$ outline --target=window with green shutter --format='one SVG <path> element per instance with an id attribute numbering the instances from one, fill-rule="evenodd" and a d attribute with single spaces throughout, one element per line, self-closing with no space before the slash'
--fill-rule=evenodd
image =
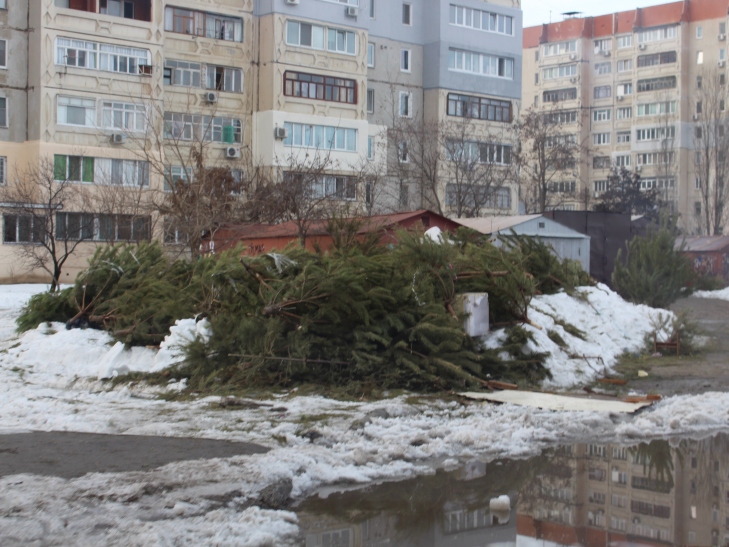
<path id="1" fill-rule="evenodd" d="M 66 181 L 66 155 L 54 155 L 54 179 L 58 181 Z"/>
<path id="2" fill-rule="evenodd" d="M 94 157 L 83 157 L 83 170 L 82 181 L 91 183 L 94 182 Z"/>

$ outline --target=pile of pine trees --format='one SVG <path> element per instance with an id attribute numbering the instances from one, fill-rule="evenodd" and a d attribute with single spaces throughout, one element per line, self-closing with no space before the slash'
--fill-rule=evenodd
<path id="1" fill-rule="evenodd" d="M 198 340 L 187 347 L 187 360 L 173 375 L 187 378 L 191 389 L 208 389 L 223 385 L 246 387 L 287 387 L 304 384 L 335 386 L 356 392 L 378 389 L 434 390 L 480 386 L 490 378 L 537 381 L 545 377 L 544 355 L 523 353 L 526 332 L 518 326 L 528 321 L 528 306 L 534 294 L 572 288 L 590 281 L 574 264 L 559 262 L 544 245 L 526 238 L 514 238 L 499 248 L 464 230 L 453 243 L 438 244 L 418 233 L 400 233 L 397 247 L 387 248 L 343 238 L 330 253 L 312 253 L 293 246 L 281 252 L 254 257 L 241 257 L 240 249 L 191 261 L 169 259 L 157 243 L 100 247 L 74 286 L 57 295 L 38 295 L 32 299 L 18 322 L 21 329 L 32 328 L 44 320 L 66 320 L 68 326 L 100 327 L 128 345 L 158 345 L 176 320 L 195 316 L 209 319 L 213 334 L 209 341 Z M 492 325 L 512 327 L 506 348 L 487 352 L 463 330 L 463 318 L 456 309 L 457 295 L 466 292 L 488 292 Z"/>

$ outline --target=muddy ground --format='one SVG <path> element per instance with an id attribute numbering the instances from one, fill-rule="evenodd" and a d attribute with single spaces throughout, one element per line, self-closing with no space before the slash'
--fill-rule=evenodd
<path id="1" fill-rule="evenodd" d="M 645 392 L 656 393 L 666 396 L 678 394 L 698 394 L 710 391 L 729 391 L 729 301 L 689 297 L 676 302 L 671 308 L 675 312 L 688 311 L 690 319 L 697 323 L 703 333 L 709 340 L 699 355 L 683 356 L 643 357 L 625 360 L 618 368 L 629 381 L 628 388 Z M 639 370 L 648 371 L 649 377 L 639 378 L 637 374 Z"/>

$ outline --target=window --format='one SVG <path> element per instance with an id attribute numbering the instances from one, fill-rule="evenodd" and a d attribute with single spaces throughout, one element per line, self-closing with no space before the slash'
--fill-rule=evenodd
<path id="1" fill-rule="evenodd" d="M 467 189 L 460 188 L 455 184 L 448 184 L 446 187 L 446 206 L 451 207 L 457 206 L 459 199 L 466 207 L 475 207 L 479 206 L 488 209 L 494 209 L 507 210 L 511 209 L 511 192 L 509 188 L 503 187 L 494 188 L 492 187 L 471 187 Z"/>
<path id="2" fill-rule="evenodd" d="M 0 9 L 7 9 L 7 0 L 0 0 Z"/>
<path id="3" fill-rule="evenodd" d="M 7 41 L 5 40 L 0 40 L 0 68 L 6 68 L 7 64 L 6 54 L 7 48 Z"/>
<path id="4" fill-rule="evenodd" d="M 59 124 L 70 125 L 87 126 L 92 127 L 96 125 L 96 116 L 95 107 L 96 103 L 94 99 L 89 99 L 61 96 L 57 96 L 57 121 Z"/>
<path id="5" fill-rule="evenodd" d="M 301 97 L 309 99 L 317 99 L 323 101 L 331 101 L 339 103 L 357 104 L 357 82 L 343 78 L 336 78 L 329 76 L 320 76 L 313 74 L 306 74 L 302 72 L 294 72 L 287 70 L 284 74 L 284 95 L 291 97 Z"/>
<path id="6" fill-rule="evenodd" d="M 676 51 L 667 51 L 669 52 L 664 52 L 646 55 L 642 55 L 638 56 L 637 63 L 638 68 L 662 65 L 663 64 L 671 64 L 677 62 L 677 55 Z"/>
<path id="7" fill-rule="evenodd" d="M 412 25 L 412 5 L 403 1 L 402 10 L 402 23 L 405 25 Z"/>
<path id="8" fill-rule="evenodd" d="M 370 113 L 374 113 L 375 107 L 375 90 L 373 89 L 368 89 L 367 92 L 367 112 Z"/>
<path id="9" fill-rule="evenodd" d="M 401 71 L 406 72 L 411 72 L 411 50 L 407 49 L 403 49 L 401 52 L 401 64 L 400 62 Z"/>
<path id="10" fill-rule="evenodd" d="M 7 158 L 5 157 L 0 157 L 0 185 L 5 185 L 7 182 Z"/>
<path id="11" fill-rule="evenodd" d="M 608 85 L 604 86 L 598 86 L 594 87 L 594 98 L 596 99 L 607 98 L 611 97 L 611 92 L 612 88 Z"/>
<path id="12" fill-rule="evenodd" d="M 375 0 L 370 0 L 369 11 L 369 17 L 371 18 L 375 18 L 376 11 L 375 8 Z"/>
<path id="13" fill-rule="evenodd" d="M 94 181 L 94 176 L 95 166 L 93 157 L 54 155 L 54 180 L 59 181 L 86 182 L 90 183 Z"/>
<path id="14" fill-rule="evenodd" d="M 538 85 L 539 83 L 539 74 L 538 72 L 534 74 L 534 85 Z"/>
<path id="15" fill-rule="evenodd" d="M 675 126 L 670 126 L 666 127 L 657 127 L 641 129 L 636 129 L 636 141 L 643 141 L 660 140 L 666 138 L 675 138 Z"/>
<path id="16" fill-rule="evenodd" d="M 609 121 L 611 118 L 611 109 L 598 109 L 593 111 L 593 122 Z"/>
<path id="17" fill-rule="evenodd" d="M 7 102 L 7 98 L 3 97 L 0 97 L 0 127 L 4 128 L 8 127 Z"/>
<path id="18" fill-rule="evenodd" d="M 669 27 L 665 27 L 648 29 L 638 32 L 638 43 L 645 43 L 676 38 L 677 34 L 677 26 L 671 26 Z"/>
<path id="19" fill-rule="evenodd" d="M 572 181 L 562 181 L 558 182 L 553 182 L 549 183 L 548 187 L 548 191 L 554 193 L 574 193 L 576 189 L 576 182 Z"/>
<path id="20" fill-rule="evenodd" d="M 569 53 L 576 53 L 576 40 L 572 40 L 558 43 L 547 44 L 542 47 L 544 57 L 554 56 Z"/>
<path id="21" fill-rule="evenodd" d="M 241 120 L 232 118 L 204 116 L 197 114 L 188 114 L 165 112 L 164 116 L 165 122 L 165 138 L 186 141 L 198 140 L 204 142 L 241 143 Z"/>
<path id="22" fill-rule="evenodd" d="M 703 27 L 700 25 L 699 24 L 696 28 L 696 38 L 698 39 L 702 39 L 703 37 Z"/>
<path id="23" fill-rule="evenodd" d="M 633 38 L 632 34 L 627 35 L 619 36 L 617 38 L 617 48 L 620 49 L 631 47 L 633 42 L 632 38 Z"/>
<path id="24" fill-rule="evenodd" d="M 631 156 L 629 155 L 618 155 L 614 157 L 614 162 L 617 167 L 630 167 L 631 163 Z"/>
<path id="25" fill-rule="evenodd" d="M 175 245 L 183 245 L 189 243 L 189 234 L 187 234 L 185 229 L 174 219 L 165 217 L 163 223 L 164 239 L 164 243 Z"/>
<path id="26" fill-rule="evenodd" d="M 577 98 L 577 88 L 569 88 L 567 89 L 552 90 L 543 92 L 543 102 L 547 103 L 550 102 L 560 102 L 568 100 L 573 100 Z"/>
<path id="27" fill-rule="evenodd" d="M 187 61 L 166 60 L 164 64 L 164 85 L 171 85 L 187 87 L 192 87 L 201 88 L 201 83 L 202 65 L 199 63 L 185 62 Z"/>
<path id="28" fill-rule="evenodd" d="M 399 113 L 400 117 L 413 117 L 412 93 L 406 92 L 401 91 L 399 95 Z"/>
<path id="29" fill-rule="evenodd" d="M 605 145 L 610 144 L 611 138 L 611 133 L 594 133 L 593 136 L 593 145 Z"/>
<path id="30" fill-rule="evenodd" d="M 577 110 L 564 110 L 562 111 L 557 111 L 544 114 L 544 122 L 546 123 L 558 125 L 561 124 L 569 124 L 576 123 L 577 119 Z"/>
<path id="31" fill-rule="evenodd" d="M 611 73 L 612 63 L 610 62 L 601 62 L 594 65 L 595 73 L 598 75 L 605 75 Z"/>
<path id="32" fill-rule="evenodd" d="M 719 25 L 719 33 L 722 34 L 726 34 L 726 23 L 724 22 L 720 22 Z"/>
<path id="33" fill-rule="evenodd" d="M 93 179 L 98 183 L 110 185 L 136 187 L 149 187 L 149 165 L 146 161 L 100 158 L 84 158 L 84 160 L 93 159 L 94 167 Z"/>
<path id="34" fill-rule="evenodd" d="M 703 134 L 702 127 L 698 126 L 700 127 L 695 127 L 695 138 L 697 139 L 701 139 L 703 138 Z"/>
<path id="35" fill-rule="evenodd" d="M 242 19 L 220 15 L 168 6 L 165 10 L 165 30 L 171 32 L 201 36 L 221 40 L 243 42 L 243 30 Z"/>
<path id="36" fill-rule="evenodd" d="M 696 57 L 696 61 L 697 65 L 699 65 L 703 64 L 703 51 L 698 51 Z"/>
<path id="37" fill-rule="evenodd" d="M 14 214 L 3 214 L 3 243 L 38 243 L 45 239 L 43 217 L 34 217 L 30 215 Z"/>
<path id="38" fill-rule="evenodd" d="M 608 156 L 594 156 L 593 159 L 593 169 L 609 169 L 611 166 L 611 158 Z"/>
<path id="39" fill-rule="evenodd" d="M 608 180 L 597 180 L 593 182 L 594 188 L 594 196 L 599 197 L 603 192 L 607 191 L 608 184 Z M 605 494 L 601 494 L 603 500 L 598 503 L 605 503 Z M 594 500 L 589 500 L 592 501 Z"/>
<path id="40" fill-rule="evenodd" d="M 637 87 L 638 92 L 656 91 L 659 90 L 675 88 L 677 84 L 676 76 L 665 76 L 667 77 L 654 78 L 652 79 L 638 80 Z"/>
<path id="41" fill-rule="evenodd" d="M 544 81 L 567 77 L 572 77 L 577 75 L 577 64 L 569 64 L 567 65 L 563 65 L 552 67 L 546 68 L 542 70 L 542 77 Z"/>
<path id="42" fill-rule="evenodd" d="M 726 60 L 726 49 L 724 48 L 720 48 L 719 51 L 719 60 L 723 61 Z"/>
<path id="43" fill-rule="evenodd" d="M 179 184 L 186 184 L 193 181 L 194 175 L 192 167 L 185 168 L 178 166 L 168 166 L 165 168 L 164 185 L 164 190 L 169 193 L 175 185 Z"/>
<path id="44" fill-rule="evenodd" d="M 631 141 L 631 134 L 628 130 L 628 132 L 617 132 L 616 135 L 616 142 L 619 144 L 623 144 L 632 142 Z"/>
<path id="45" fill-rule="evenodd" d="M 450 24 L 484 31 L 497 33 L 512 36 L 514 27 L 513 17 L 495 13 L 451 4 L 449 10 L 449 18 Z"/>
<path id="46" fill-rule="evenodd" d="M 128 131 L 145 131 L 146 127 L 146 111 L 144 106 L 131 103 L 123 103 L 119 102 L 103 101 L 102 106 L 102 127 L 117 129 Z"/>
<path id="47" fill-rule="evenodd" d="M 633 83 L 623 83 L 622 84 L 618 84 L 616 88 L 616 92 L 617 96 L 632 95 L 633 93 Z"/>
<path id="48" fill-rule="evenodd" d="M 294 21 L 288 21 L 287 26 L 287 35 L 286 40 L 289 45 L 292 45 L 317 49 L 325 49 L 325 28 L 321 26 L 305 23 L 301 23 Z"/>
<path id="49" fill-rule="evenodd" d="M 367 66 L 371 68 L 375 67 L 375 44 L 371 43 L 368 43 L 367 48 Z"/>
<path id="50" fill-rule="evenodd" d="M 677 106 L 676 101 L 664 101 L 653 103 L 641 104 L 637 106 L 637 117 L 666 114 L 672 114 L 676 112 Z"/>
<path id="51" fill-rule="evenodd" d="M 696 88 L 701 90 L 703 81 L 702 76 L 697 76 L 696 79 Z"/>
<path id="52" fill-rule="evenodd" d="M 624 72 L 628 72 L 632 70 L 633 68 L 633 60 L 631 59 L 627 59 L 625 60 L 619 60 L 617 63 L 617 70 L 619 73 Z"/>
<path id="53" fill-rule="evenodd" d="M 450 49 L 449 54 L 449 62 L 448 66 L 449 70 L 472 73 L 486 76 L 513 79 L 514 63 L 514 59 L 454 49 Z"/>
<path id="54" fill-rule="evenodd" d="M 372 161 L 375 157 L 374 142 L 374 137 L 370 136 L 368 136 L 367 141 L 367 158 Z"/>
<path id="55" fill-rule="evenodd" d="M 621 107 L 616 110 L 616 118 L 619 120 L 632 118 L 632 111 L 633 111 L 632 107 Z"/>
<path id="56" fill-rule="evenodd" d="M 139 65 L 149 65 L 151 56 L 147 50 L 103 44 L 99 45 L 99 70 L 131 74 L 138 74 L 142 73 Z"/>
<path id="57" fill-rule="evenodd" d="M 97 54 L 98 46 L 96 43 L 79 40 L 74 40 L 60 37 L 56 39 L 56 64 L 61 65 L 95 69 L 97 66 Z"/>
<path id="58" fill-rule="evenodd" d="M 409 155 L 408 146 L 406 141 L 403 141 L 398 144 L 398 159 L 400 163 L 409 163 Z"/>
<path id="59" fill-rule="evenodd" d="M 329 28 L 328 33 L 327 47 L 328 51 L 343 53 L 351 55 L 356 55 L 356 40 L 354 32 Z"/>
<path id="60" fill-rule="evenodd" d="M 211 65 L 205 65 L 205 88 L 229 92 L 241 92 L 243 79 L 242 70 L 237 68 L 224 67 Z"/>
<path id="61" fill-rule="evenodd" d="M 511 102 L 502 100 L 482 98 L 472 96 L 448 93 L 448 101 L 447 114 L 451 116 L 474 118 L 483 120 L 503 122 L 507 123 L 511 122 Z"/>
<path id="62" fill-rule="evenodd" d="M 89 213 L 56 213 L 56 235 L 57 239 L 82 240 L 91 239 L 99 241 L 136 241 L 149 240 L 151 236 L 151 219 L 147 217 L 137 217 L 133 215 L 111 215 L 103 214 L 97 215 Z"/>
<path id="63" fill-rule="evenodd" d="M 472 141 L 466 142 L 451 140 L 446 141 L 446 151 L 448 159 L 452 161 L 459 161 L 464 159 L 467 161 L 476 161 L 483 164 L 502 165 L 510 165 L 512 156 L 512 147 L 508 145 Z"/>
<path id="64" fill-rule="evenodd" d="M 284 141 L 284 145 L 292 147 L 301 147 L 323 149 L 329 149 L 341 151 L 354 152 L 357 150 L 357 130 L 330 126 L 312 125 L 288 122 L 284 122 L 284 126 L 288 131 L 288 136 Z"/>
<path id="65" fill-rule="evenodd" d="M 319 177 L 311 182 L 311 190 L 314 197 L 319 198 L 327 197 L 331 199 L 353 200 L 356 199 L 356 183 L 354 178 L 343 176 L 331 176 L 328 175 Z M 286 175 L 292 176 L 290 173 Z M 293 174 L 294 178 L 297 175 Z"/>

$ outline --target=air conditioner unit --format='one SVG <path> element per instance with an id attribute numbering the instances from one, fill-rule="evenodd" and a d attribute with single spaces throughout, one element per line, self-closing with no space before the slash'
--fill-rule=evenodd
<path id="1" fill-rule="evenodd" d="M 721 41 L 725 41 L 726 39 L 726 34 L 719 34 L 718 36 L 718 40 Z"/>
<path id="2" fill-rule="evenodd" d="M 645 50 L 646 48 L 646 44 L 639 44 L 638 48 L 640 49 L 638 50 Z"/>
<path id="3" fill-rule="evenodd" d="M 152 75 L 153 71 L 153 65 L 145 64 L 139 64 L 138 67 L 138 73 L 141 75 L 148 75 L 148 76 Z"/>
<path id="4" fill-rule="evenodd" d="M 575 60 L 577 59 L 577 55 L 576 53 L 572 53 L 569 55 L 569 59 L 571 60 Z"/>
<path id="5" fill-rule="evenodd" d="M 577 83 L 577 78 L 575 77 L 571 77 L 570 79 L 570 83 Z"/>
<path id="6" fill-rule="evenodd" d="M 611 53 L 609 50 L 603 50 L 599 53 L 605 57 L 610 57 Z"/>
<path id="7" fill-rule="evenodd" d="M 617 101 L 622 101 L 624 100 L 624 96 L 622 95 L 617 95 L 616 98 Z"/>
<path id="8" fill-rule="evenodd" d="M 225 152 L 225 154 L 226 158 L 230 159 L 234 159 L 242 157 L 241 156 L 241 149 L 237 147 L 231 147 L 226 147 Z"/>
<path id="9" fill-rule="evenodd" d="M 210 103 L 217 103 L 218 101 L 218 93 L 214 92 L 206 92 L 205 95 L 205 102 Z"/>
<path id="10" fill-rule="evenodd" d="M 724 68 L 726 64 L 726 61 L 724 60 L 720 60 L 719 62 L 718 60 L 718 65 L 720 68 Z"/>
<path id="11" fill-rule="evenodd" d="M 275 139 L 280 140 L 285 140 L 288 136 L 288 132 L 287 128 L 283 127 L 275 127 L 274 131 L 274 135 Z"/>
<path id="12" fill-rule="evenodd" d="M 285 0 L 286 4 L 291 5 L 298 5 L 300 2 L 300 0 Z"/>
<path id="13" fill-rule="evenodd" d="M 110 138 L 110 142 L 113 144 L 121 144 L 123 143 L 125 139 L 125 135 L 117 133 L 118 134 L 112 134 Z"/>
<path id="14" fill-rule="evenodd" d="M 351 17 L 357 17 L 358 13 L 358 8 L 354 6 L 347 6 L 345 12 L 346 16 Z"/>

